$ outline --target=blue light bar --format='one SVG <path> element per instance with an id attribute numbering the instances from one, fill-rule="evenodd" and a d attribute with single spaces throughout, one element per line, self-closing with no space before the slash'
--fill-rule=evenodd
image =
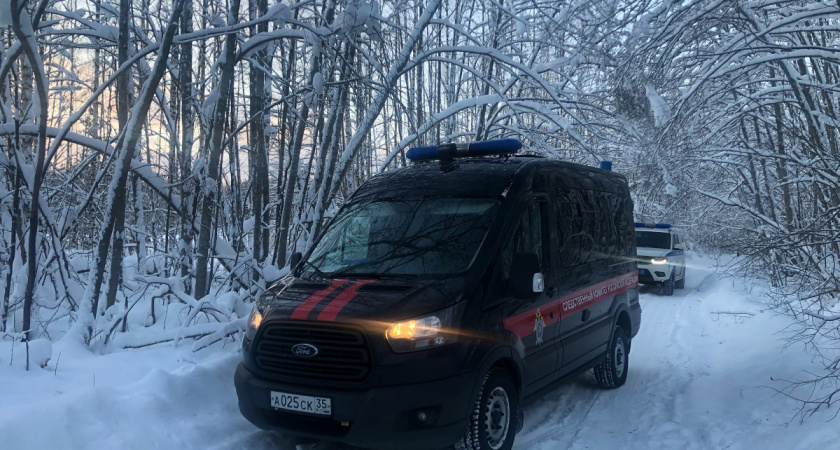
<path id="1" fill-rule="evenodd" d="M 648 223 L 636 222 L 634 223 L 635 227 L 654 228 L 665 229 L 669 229 L 673 226 L 671 224 L 663 223 Z"/>
<path id="2" fill-rule="evenodd" d="M 510 138 L 504 139 L 467 143 L 445 144 L 436 146 L 418 147 L 412 148 L 407 151 L 406 157 L 413 161 L 436 160 L 450 160 L 459 157 L 464 157 L 513 154 L 517 153 L 522 147 L 522 143 L 517 139 Z"/>
<path id="3" fill-rule="evenodd" d="M 611 171 L 612 169 L 612 161 L 606 160 L 604 160 L 600 162 L 600 168 L 603 170 Z"/>

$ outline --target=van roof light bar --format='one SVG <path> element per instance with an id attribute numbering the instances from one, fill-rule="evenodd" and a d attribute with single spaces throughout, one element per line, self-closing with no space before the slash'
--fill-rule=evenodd
<path id="1" fill-rule="evenodd" d="M 412 148 L 407 151 L 406 157 L 413 162 L 435 160 L 440 160 L 444 161 L 462 157 L 484 156 L 491 155 L 504 155 L 515 154 L 522 148 L 522 144 L 520 140 L 512 138 L 493 140 L 467 143 L 455 143 L 443 144 L 435 146 L 419 147 Z"/>
<path id="2" fill-rule="evenodd" d="M 665 229 L 669 229 L 673 226 L 671 224 L 663 223 L 650 223 L 636 222 L 634 223 L 635 227 L 654 228 Z"/>

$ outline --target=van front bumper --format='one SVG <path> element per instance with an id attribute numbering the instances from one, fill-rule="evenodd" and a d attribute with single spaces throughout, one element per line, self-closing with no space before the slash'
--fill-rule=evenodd
<path id="1" fill-rule="evenodd" d="M 673 270 L 673 266 L 669 264 L 654 265 L 652 264 L 646 265 L 638 264 L 638 282 L 644 284 L 660 284 L 669 279 Z"/>
<path id="2" fill-rule="evenodd" d="M 303 437 L 334 441 L 356 446 L 375 449 L 411 449 L 426 450 L 446 447 L 457 441 L 467 430 L 476 385 L 477 373 L 473 372 L 446 379 L 413 384 L 375 388 L 358 391 L 295 385 L 259 378 L 240 363 L 235 371 L 235 384 L 241 412 L 246 419 L 262 429 L 272 429 Z M 332 416 L 317 416 L 276 409 L 270 406 L 271 391 L 331 398 Z M 422 410 L 427 418 L 425 422 L 419 421 L 416 414 Z"/>

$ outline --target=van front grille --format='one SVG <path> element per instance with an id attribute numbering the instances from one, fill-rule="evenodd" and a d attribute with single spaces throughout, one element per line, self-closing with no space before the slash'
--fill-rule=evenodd
<path id="1" fill-rule="evenodd" d="M 257 340 L 255 359 L 258 368 L 271 374 L 287 377 L 306 379 L 345 381 L 362 381 L 371 373 L 372 365 L 369 348 L 363 331 L 351 326 L 310 322 L 271 322 L 265 324 Z M 317 348 L 317 355 L 309 357 L 302 357 L 292 353 L 292 348 L 299 344 L 308 344 Z"/>

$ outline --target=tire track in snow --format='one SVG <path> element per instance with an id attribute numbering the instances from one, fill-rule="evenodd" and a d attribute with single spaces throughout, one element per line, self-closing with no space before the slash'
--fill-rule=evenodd
<path id="1" fill-rule="evenodd" d="M 637 447 L 670 449 L 675 448 L 691 449 L 708 447 L 697 428 L 686 426 L 683 404 L 688 388 L 697 376 L 702 376 L 702 366 L 695 358 L 692 346 L 686 343 L 687 336 L 700 331 L 695 329 L 696 293 L 708 283 L 710 274 L 695 270 L 688 275 L 686 289 L 679 291 L 673 296 L 664 296 L 647 293 L 643 296 L 643 331 L 637 337 L 639 351 L 631 354 L 630 370 L 638 369 L 632 381 L 608 396 L 624 407 L 618 413 L 634 421 L 635 428 L 629 431 L 638 441 Z M 611 417 L 611 423 L 619 423 L 618 417 Z"/>
<path id="2" fill-rule="evenodd" d="M 573 441 L 596 402 L 595 401 L 600 393 L 598 388 L 580 379 L 576 381 L 565 384 L 550 393 L 549 397 L 524 407 L 525 419 L 525 425 L 522 432 L 516 438 L 514 448 L 523 450 L 532 448 L 536 445 L 548 439 L 553 443 L 558 439 L 566 440 L 566 447 Z M 528 422 L 534 417 L 542 417 L 545 413 L 544 419 L 533 425 Z M 566 438 L 565 433 L 569 430 L 574 430 L 574 434 Z"/>
<path id="3" fill-rule="evenodd" d="M 630 370 L 626 385 L 616 390 L 603 390 L 595 386 L 594 378 L 588 373 L 574 382 L 558 387 L 557 394 L 526 408 L 526 426 L 517 438 L 514 449 L 534 449 L 592 448 L 597 440 L 599 448 L 625 447 L 636 448 L 708 448 L 706 434 L 680 424 L 683 408 L 681 404 L 698 368 L 697 362 L 692 360 L 691 347 L 685 345 L 685 333 L 700 332 L 692 328 L 693 303 L 698 290 L 709 280 L 698 270 L 689 273 L 686 288 L 673 297 L 658 295 L 655 290 L 647 289 L 642 296 L 642 329 L 633 341 L 630 357 Z M 532 416 L 545 417 L 531 427 L 528 422 Z"/>

